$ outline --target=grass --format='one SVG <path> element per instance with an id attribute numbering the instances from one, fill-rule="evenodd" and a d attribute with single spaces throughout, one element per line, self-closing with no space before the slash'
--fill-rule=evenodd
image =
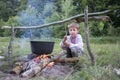
<path id="1" fill-rule="evenodd" d="M 91 43 L 90 45 L 91 45 L 92 52 L 94 53 L 97 59 L 97 66 L 91 66 L 91 62 L 86 56 L 82 56 L 86 59 L 85 60 L 81 60 L 80 64 L 76 67 L 78 69 L 72 76 L 71 74 L 69 78 L 67 79 L 70 80 L 74 80 L 72 79 L 77 80 L 119 80 L 120 78 L 120 77 L 119 77 L 114 73 L 113 69 L 116 68 L 120 68 L 120 38 L 116 37 L 112 38 L 108 37 L 102 37 L 98 38 L 92 38 L 90 39 Z M 20 39 L 15 39 L 15 41 L 13 47 L 13 52 L 12 56 L 14 60 L 15 57 L 26 55 L 30 53 L 31 53 L 30 45 L 29 43 L 29 39 L 28 41 L 27 39 L 25 43 L 21 43 Z M 7 55 L 7 49 L 9 42 L 9 38 L 0 38 L 0 55 Z M 52 54 L 56 54 L 60 52 L 61 50 L 59 46 L 60 40 L 61 39 L 54 39 L 55 43 L 54 49 Z M 84 48 L 85 54 L 89 55 L 88 54 L 88 53 L 85 45 L 84 43 Z M 81 67 L 82 66 L 82 69 L 79 69 L 79 66 Z M 36 80 L 38 79 L 34 79 L 32 80 Z M 81 63 L 82 61 L 82 64 Z"/>
<path id="2" fill-rule="evenodd" d="M 99 44 L 99 45 L 97 44 L 93 44 L 91 45 L 93 49 L 93 52 L 96 54 L 97 60 L 98 65 L 109 65 L 107 64 L 115 65 L 116 64 L 117 65 L 116 61 L 117 62 L 118 62 L 117 59 L 119 60 L 120 58 L 120 53 L 119 48 L 120 50 L 120 44 L 116 43 L 112 43 L 110 44 Z"/>
<path id="3" fill-rule="evenodd" d="M 107 36 L 109 37 L 94 37 L 90 38 L 90 42 L 92 43 L 99 44 L 103 44 L 106 43 L 104 44 L 108 43 L 106 44 L 110 43 L 109 44 L 113 43 L 120 42 L 120 38 L 118 37 L 113 37 L 115 36 L 111 37 Z"/>

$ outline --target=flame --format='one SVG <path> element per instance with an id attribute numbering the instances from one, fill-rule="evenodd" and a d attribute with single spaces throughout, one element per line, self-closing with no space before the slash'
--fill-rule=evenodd
<path id="1" fill-rule="evenodd" d="M 54 65 L 54 62 L 51 62 L 45 66 L 48 68 L 51 67 Z"/>
<path id="2" fill-rule="evenodd" d="M 33 61 L 39 63 L 39 60 L 43 57 L 40 55 L 36 57 L 31 61 Z"/>
<path id="3" fill-rule="evenodd" d="M 40 55 L 34 58 L 33 61 L 39 63 L 41 59 L 42 61 L 41 65 L 42 63 L 43 65 L 43 66 L 47 67 L 45 68 L 52 67 L 54 64 L 54 62 L 50 62 L 49 64 L 49 55 L 45 54 L 41 55 Z"/>
<path id="4" fill-rule="evenodd" d="M 44 54 L 42 58 L 46 61 L 48 60 L 48 55 Z"/>

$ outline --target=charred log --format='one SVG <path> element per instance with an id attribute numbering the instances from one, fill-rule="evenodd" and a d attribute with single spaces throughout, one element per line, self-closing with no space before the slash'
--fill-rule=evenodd
<path id="1" fill-rule="evenodd" d="M 48 59 L 48 61 L 44 63 L 39 63 L 38 64 L 34 62 L 33 60 L 31 60 L 27 62 L 23 62 L 22 60 L 21 62 L 16 62 L 14 68 L 12 69 L 12 71 L 10 71 L 10 73 L 15 75 L 19 75 L 21 72 L 26 71 L 25 73 L 22 74 L 23 77 L 27 77 L 27 76 L 30 77 L 30 76 L 34 76 L 31 73 L 37 74 L 37 72 L 39 72 L 46 67 L 47 64 L 49 64 L 50 62 L 56 61 L 57 59 L 59 60 L 62 56 L 65 55 L 66 51 L 64 50 L 64 51 L 62 51 L 60 53 L 52 57 L 50 59 Z M 28 69 L 33 68 L 31 70 Z M 31 67 L 31 65 L 33 66 Z M 36 69 L 38 69 L 36 70 Z M 49 55 L 48 55 L 49 56 Z M 26 70 L 27 70 L 27 71 Z M 30 73 L 30 74 L 29 74 Z"/>

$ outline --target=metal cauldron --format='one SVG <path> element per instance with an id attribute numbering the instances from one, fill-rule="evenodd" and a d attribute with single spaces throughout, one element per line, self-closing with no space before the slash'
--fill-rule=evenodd
<path id="1" fill-rule="evenodd" d="M 32 54 L 33 53 L 38 55 L 45 54 L 51 54 L 53 50 L 54 46 L 54 42 L 40 41 L 30 41 L 31 47 Z"/>

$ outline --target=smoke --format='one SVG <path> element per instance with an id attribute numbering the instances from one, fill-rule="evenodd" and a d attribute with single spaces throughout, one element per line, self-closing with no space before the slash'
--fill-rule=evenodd
<path id="1" fill-rule="evenodd" d="M 54 0 L 26 0 L 28 1 L 26 7 L 26 9 L 22 11 L 18 14 L 18 21 L 21 26 L 36 26 L 41 25 L 46 23 L 46 19 L 52 14 L 54 5 Z M 23 35 L 21 35 L 21 39 L 22 38 L 20 42 L 22 43 L 22 48 L 26 40 L 25 38 L 30 38 L 30 40 L 38 39 L 42 39 L 45 38 L 43 39 L 47 40 L 45 39 L 50 40 L 50 37 L 52 37 L 52 31 L 50 27 L 44 27 L 46 28 L 34 29 L 21 29 L 21 30 L 23 33 Z"/>
<path id="2" fill-rule="evenodd" d="M 51 15 L 53 11 L 53 5 L 54 7 L 53 2 L 52 0 L 28 0 L 27 6 L 26 9 L 20 12 L 19 15 L 18 21 L 21 26 L 36 26 L 41 25 L 46 23 L 46 18 L 47 18 Z M 22 36 L 30 38 L 35 37 L 49 36 L 50 37 L 52 33 L 50 28 L 48 27 L 46 28 L 36 29 L 22 30 L 24 33 Z"/>

